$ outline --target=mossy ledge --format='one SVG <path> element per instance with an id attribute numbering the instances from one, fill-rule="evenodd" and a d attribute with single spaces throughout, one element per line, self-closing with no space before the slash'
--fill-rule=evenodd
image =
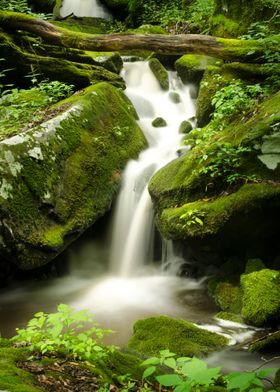
<path id="1" fill-rule="evenodd" d="M 121 171 L 128 159 L 136 156 L 146 144 L 145 138 L 137 124 L 135 110 L 122 91 L 105 82 L 90 87 L 79 94 L 59 103 L 56 107 L 66 108 L 60 115 L 26 132 L 0 142 L 0 169 L 2 174 L 0 184 L 0 251 L 1 257 L 14 262 L 22 269 L 32 269 L 44 264 L 51 260 L 109 209 L 120 183 Z"/>

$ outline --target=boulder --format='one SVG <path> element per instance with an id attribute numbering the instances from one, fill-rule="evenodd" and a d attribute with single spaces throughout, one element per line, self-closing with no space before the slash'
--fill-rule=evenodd
<path id="1" fill-rule="evenodd" d="M 168 73 L 164 67 L 157 58 L 153 58 L 149 60 L 149 66 L 154 75 L 157 79 L 160 85 L 163 90 L 168 90 L 169 88 L 169 82 Z"/>
<path id="2" fill-rule="evenodd" d="M 280 321 L 280 272 L 275 270 L 263 269 L 262 270 L 245 274 L 241 276 L 241 286 L 243 290 L 243 297 L 241 314 L 247 323 L 260 327 L 272 323 L 276 323 Z"/>
<path id="3" fill-rule="evenodd" d="M 56 111 L 60 113 L 48 121 L 32 129 L 0 142 L 0 169 L 1 173 L 0 188 L 0 257 L 15 263 L 22 269 L 31 269 L 41 266 L 56 257 L 68 244 L 74 240 L 108 210 L 119 188 L 121 172 L 128 159 L 135 157 L 147 143 L 137 123 L 135 110 L 122 91 L 105 82 L 92 86 L 55 106 Z"/>
<path id="4" fill-rule="evenodd" d="M 180 356 L 201 356 L 220 349 L 228 344 L 228 339 L 223 336 L 203 329 L 187 321 L 164 316 L 158 316 L 136 321 L 138 322 L 134 323 L 133 335 L 128 344 L 128 347 L 144 355 L 158 355 L 160 350 L 168 349 Z"/>

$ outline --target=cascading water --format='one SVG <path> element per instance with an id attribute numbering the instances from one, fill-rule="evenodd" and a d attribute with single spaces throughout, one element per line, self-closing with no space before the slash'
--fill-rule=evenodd
<path id="1" fill-rule="evenodd" d="M 128 164 L 123 177 L 123 184 L 118 201 L 113 233 L 113 243 L 111 256 L 113 271 L 123 276 L 134 275 L 143 265 L 152 260 L 153 238 L 153 212 L 151 200 L 147 188 L 148 182 L 153 173 L 172 159 L 176 157 L 180 141 L 182 137 L 179 133 L 179 126 L 182 121 L 188 119 L 194 115 L 194 106 L 190 96 L 189 89 L 183 85 L 173 72 L 169 72 L 170 91 L 164 92 L 159 83 L 149 68 L 148 62 L 137 62 L 135 63 L 126 63 L 122 75 L 126 82 L 126 93 L 134 105 L 140 118 L 139 123 L 145 135 L 149 145 L 148 149 L 141 153 L 137 161 L 132 161 Z M 157 128 L 152 125 L 152 121 L 159 117 L 165 120 L 166 126 Z M 176 103 L 171 99 L 176 93 Z"/>
<path id="2" fill-rule="evenodd" d="M 71 14 L 80 17 L 91 17 L 107 19 L 111 19 L 111 15 L 102 3 L 98 0 L 63 0 L 62 6 L 60 10 L 61 17 L 65 17 Z"/>

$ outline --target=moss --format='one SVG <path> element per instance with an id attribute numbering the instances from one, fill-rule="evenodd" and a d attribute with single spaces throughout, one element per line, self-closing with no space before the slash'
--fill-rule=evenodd
<path id="1" fill-rule="evenodd" d="M 272 351 L 277 353 L 280 349 L 280 332 L 278 329 L 278 331 L 270 333 L 267 335 L 250 343 L 249 347 L 249 351 L 254 352 L 270 352 Z"/>
<path id="2" fill-rule="evenodd" d="M 225 312 L 223 311 L 216 314 L 215 317 L 216 318 L 233 322 L 238 323 L 243 323 L 243 320 L 241 316 L 237 314 L 233 313 Z"/>
<path id="3" fill-rule="evenodd" d="M 167 124 L 165 120 L 161 117 L 159 117 L 155 118 L 152 122 L 152 126 L 157 128 L 162 127 L 168 126 L 167 125 Z"/>
<path id="4" fill-rule="evenodd" d="M 216 303 L 219 307 L 219 308 L 225 312 L 233 313 L 235 314 L 239 314 L 241 310 L 242 304 L 242 292 L 239 287 L 234 286 L 231 284 L 227 282 L 220 282 L 222 283 L 218 283 L 216 287 L 213 295 Z"/>
<path id="5" fill-rule="evenodd" d="M 149 66 L 152 71 L 154 75 L 157 79 L 160 85 L 163 90 L 168 90 L 169 88 L 169 84 L 168 73 L 158 59 L 154 58 L 153 58 L 149 60 Z"/>
<path id="6" fill-rule="evenodd" d="M 247 322 L 256 326 L 262 326 L 274 321 L 275 322 L 280 321 L 280 272 L 278 271 L 266 269 L 262 269 L 262 270 L 254 272 L 241 276 L 241 285 L 244 293 L 243 298 L 242 315 Z"/>
<path id="7" fill-rule="evenodd" d="M 101 83 L 90 87 L 81 95 L 74 96 L 56 105 L 56 108 L 68 106 L 67 111 L 49 122 L 15 137 L 15 143 L 7 141 L 0 144 L 1 166 L 9 190 L 7 199 L 2 197 L 0 207 L 2 216 L 8 220 L 14 237 L 10 238 L 9 231 L 5 229 L 6 247 L 15 253 L 14 261 L 22 268 L 33 268 L 50 260 L 63 250 L 65 246 L 76 238 L 108 209 L 119 187 L 120 172 L 129 158 L 135 157 L 145 144 L 145 140 L 136 122 L 135 111 L 131 104 L 121 91 L 106 83 Z M 9 162 L 5 159 L 7 152 L 13 156 L 19 169 L 13 176 L 9 168 Z"/>
<path id="8" fill-rule="evenodd" d="M 249 259 L 246 264 L 245 270 L 244 274 L 248 274 L 252 272 L 258 271 L 266 268 L 266 267 L 261 259 Z"/>
<path id="9" fill-rule="evenodd" d="M 183 121 L 180 125 L 179 129 L 179 133 L 187 134 L 191 131 L 193 127 L 190 121 Z"/>
<path id="10" fill-rule="evenodd" d="M 160 230 L 165 238 L 176 239 L 184 239 L 187 237 L 203 237 L 210 234 L 216 234 L 222 229 L 226 222 L 239 213 L 243 214 L 247 211 L 263 204 L 272 199 L 278 198 L 280 194 L 280 187 L 262 184 L 245 184 L 236 192 L 210 200 L 202 200 L 188 203 L 181 207 L 176 208 L 164 209 L 162 213 L 157 216 L 157 223 Z M 203 213 L 203 224 L 194 223 L 190 225 L 185 225 L 185 221 L 180 217 L 195 210 L 199 211 Z"/>
<path id="11" fill-rule="evenodd" d="M 133 33 L 138 34 L 161 34 L 166 35 L 167 33 L 165 29 L 163 27 L 155 25 L 146 24 L 139 26 L 137 29 L 129 30 L 130 31 Z"/>
<path id="12" fill-rule="evenodd" d="M 159 351 L 167 348 L 173 352 L 180 356 L 199 356 L 218 350 L 227 344 L 227 339 L 222 336 L 202 329 L 189 322 L 183 320 L 175 319 L 165 316 L 158 316 L 142 320 L 138 320 L 134 325 L 134 333 L 128 344 L 129 347 L 145 355 L 158 355 Z"/>
<path id="13" fill-rule="evenodd" d="M 229 38 L 233 37 L 237 37 L 243 33 L 245 29 L 244 24 L 241 23 L 228 18 L 225 16 L 220 14 L 218 15 L 212 16 L 210 19 L 210 26 L 211 32 L 214 36 L 221 37 Z"/>
<path id="14" fill-rule="evenodd" d="M 188 54 L 179 58 L 175 63 L 175 67 L 178 74 L 184 83 L 199 83 L 208 64 L 212 64 L 213 65 L 218 61 L 212 57 L 201 55 Z"/>
<path id="15" fill-rule="evenodd" d="M 30 353 L 25 349 L 4 348 L 0 348 L 0 390 L 6 390 L 10 392 L 34 392 L 41 391 L 42 388 L 36 387 L 36 379 L 29 373 L 25 371 L 20 369 L 16 366 L 16 362 L 26 359 Z"/>

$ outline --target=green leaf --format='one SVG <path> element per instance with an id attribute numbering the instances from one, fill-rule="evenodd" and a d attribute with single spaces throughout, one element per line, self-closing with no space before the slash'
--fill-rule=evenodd
<path id="1" fill-rule="evenodd" d="M 217 378 L 220 374 L 220 368 L 207 368 L 207 364 L 203 361 L 197 358 L 193 358 L 189 363 L 185 364 L 182 368 L 182 373 L 189 378 L 195 382 L 195 383 L 203 385 L 210 385 L 216 377 Z"/>
<path id="2" fill-rule="evenodd" d="M 229 390 L 236 389 L 240 389 L 238 390 L 243 391 L 247 389 L 257 379 L 255 374 L 256 373 L 252 372 L 250 373 L 246 373 L 242 374 L 238 373 L 234 375 L 230 374 L 225 378 L 228 379 L 228 383 L 227 388 Z"/>
<path id="3" fill-rule="evenodd" d="M 176 369 L 176 360 L 173 358 L 168 358 L 164 360 L 164 365 L 165 365 L 170 368 L 172 369 Z"/>
<path id="4" fill-rule="evenodd" d="M 147 368 L 146 368 L 144 372 L 143 371 L 142 379 L 148 378 L 151 375 L 155 372 L 156 368 L 155 366 L 151 366 Z"/>
<path id="5" fill-rule="evenodd" d="M 272 373 L 273 372 L 274 372 L 278 369 L 274 368 L 266 368 L 261 370 L 260 370 L 256 372 L 256 375 L 259 377 L 265 377 Z"/>
<path id="6" fill-rule="evenodd" d="M 141 366 L 150 365 L 155 365 L 160 363 L 160 362 L 159 358 L 155 357 L 152 357 L 147 359 L 141 363 Z"/>
<path id="7" fill-rule="evenodd" d="M 202 226 L 204 225 L 203 221 L 199 218 L 197 217 L 196 216 L 195 221 Z"/>
<path id="8" fill-rule="evenodd" d="M 170 386 L 175 386 L 181 383 L 182 380 L 181 379 L 178 375 L 172 374 L 168 374 L 166 375 L 161 375 L 156 377 L 156 380 L 162 385 L 167 387 Z"/>
<path id="9" fill-rule="evenodd" d="M 188 392 L 192 390 L 193 386 L 192 387 L 192 383 L 189 379 L 189 381 L 186 381 L 181 383 L 175 387 L 174 392 Z"/>

